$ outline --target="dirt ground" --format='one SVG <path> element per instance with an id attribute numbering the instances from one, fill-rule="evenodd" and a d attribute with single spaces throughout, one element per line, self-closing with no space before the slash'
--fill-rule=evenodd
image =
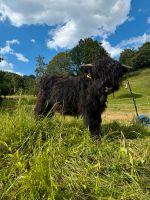
<path id="1" fill-rule="evenodd" d="M 124 112 L 118 111 L 114 111 L 106 110 L 106 112 L 104 112 L 102 116 L 103 120 L 110 121 L 116 120 L 119 121 L 124 121 L 128 122 L 132 120 L 136 117 L 136 113 L 132 111 Z M 145 110 L 140 110 L 138 111 L 139 115 L 143 114 L 149 117 L 150 117 L 150 110 L 147 110 L 143 109 Z"/>
<path id="2" fill-rule="evenodd" d="M 127 121 L 131 121 L 135 116 L 135 114 L 133 113 L 126 113 L 120 112 L 106 111 L 102 116 L 103 120 L 111 121 L 115 120 L 120 121 L 125 121 L 123 120 Z"/>

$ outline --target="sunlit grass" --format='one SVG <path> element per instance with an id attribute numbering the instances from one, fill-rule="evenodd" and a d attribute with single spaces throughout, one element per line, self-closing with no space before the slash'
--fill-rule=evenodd
<path id="1" fill-rule="evenodd" d="M 108 107 L 103 116 L 102 133 L 102 137 L 101 141 L 93 141 L 90 136 L 88 130 L 84 127 L 82 118 L 63 117 L 57 114 L 51 119 L 48 118 L 38 121 L 34 118 L 34 108 L 36 97 L 32 96 L 14 96 L 6 97 L 0 109 L 0 198 L 4 200 L 11 200 L 15 199 L 28 200 L 64 200 L 69 199 L 74 200 L 78 199 L 89 200 L 150 200 L 150 129 L 132 120 L 131 116 L 135 113 L 133 104 L 130 98 L 129 91 L 125 89 L 123 84 L 122 88 L 116 94 L 114 99 L 111 94 L 108 101 Z M 149 78 L 150 70 L 143 70 L 142 72 L 134 73 L 129 79 L 136 99 L 139 112 L 145 113 L 149 116 L 149 100 L 150 92 L 149 88 L 150 80 Z"/>
<path id="2" fill-rule="evenodd" d="M 32 106 L 26 106 L 26 102 L 21 99 L 16 103 L 17 107 L 10 113 L 6 111 L 0 112 L 0 155 L 1 159 L 0 164 L 0 193 L 2 199 L 21 199 L 25 200 L 58 199 L 88 199 L 92 200 L 99 199 L 105 200 L 110 199 L 140 199 L 148 200 L 150 196 L 150 158 L 149 154 L 150 148 L 150 130 L 135 122 L 125 123 L 114 122 L 107 123 L 106 120 L 102 127 L 102 138 L 99 142 L 91 140 L 88 130 L 83 125 L 82 119 L 68 117 L 64 118 L 57 114 L 51 119 L 46 118 L 42 120 L 38 121 L 34 118 Z"/>

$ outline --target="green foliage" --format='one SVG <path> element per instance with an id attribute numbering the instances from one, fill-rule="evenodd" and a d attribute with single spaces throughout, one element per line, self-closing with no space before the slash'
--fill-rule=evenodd
<path id="1" fill-rule="evenodd" d="M 48 73 L 46 74 L 53 75 L 59 75 L 66 76 L 70 74 L 71 73 L 70 68 L 70 56 L 68 52 L 63 52 L 59 53 L 48 63 L 46 72 Z"/>
<path id="2" fill-rule="evenodd" d="M 120 62 L 127 65 L 131 66 L 135 70 L 143 68 L 150 68 L 150 42 L 148 42 L 144 43 L 138 50 L 129 49 L 126 49 L 121 53 L 120 58 Z"/>
<path id="3" fill-rule="evenodd" d="M 150 42 L 145 42 L 147 43 L 143 44 L 144 45 L 140 47 L 133 59 L 133 67 L 134 69 L 145 68 L 150 68 Z"/>
<path id="4" fill-rule="evenodd" d="M 122 52 L 121 52 L 119 60 L 121 63 L 129 66 L 133 66 L 133 58 L 136 54 L 136 51 L 132 49 L 126 49 Z"/>
<path id="5" fill-rule="evenodd" d="M 97 142 L 92 140 L 89 135 L 88 130 L 83 127 L 82 123 L 82 119 L 68 118 L 64 119 L 57 115 L 51 120 L 46 118 L 37 122 L 34 117 L 31 108 L 19 100 L 17 109 L 15 109 L 11 115 L 7 113 L 0 113 L 0 130 L 1 134 L 0 139 L 0 181 L 1 199 L 21 199 L 26 200 L 69 199 L 119 199 L 125 200 L 130 199 L 134 200 L 149 199 L 150 191 L 149 192 L 150 178 L 150 159 L 149 155 L 150 145 L 150 133 L 148 129 L 137 123 L 132 123 L 129 125 L 113 122 L 109 124 L 104 124 L 102 128 L 103 137 L 101 141 Z"/>
<path id="6" fill-rule="evenodd" d="M 4 95 L 4 96 L 13 94 L 17 92 L 19 88 L 23 88 L 23 80 L 21 76 L 13 73 L 0 71 L 0 95 Z"/>
<path id="7" fill-rule="evenodd" d="M 103 56 L 108 56 L 108 54 L 104 48 L 102 47 L 101 43 L 97 42 L 90 38 L 87 38 L 83 40 L 81 39 L 77 45 L 72 49 L 68 52 L 62 52 L 57 54 L 49 63 L 47 67 L 47 73 L 51 75 L 63 75 L 67 76 L 71 74 L 73 75 L 77 75 L 79 72 L 79 65 L 83 64 L 84 63 L 92 63 L 98 58 L 105 57 Z"/>
<path id="8" fill-rule="evenodd" d="M 57 114 L 52 119 L 46 118 L 37 121 L 34 116 L 35 97 L 27 96 L 20 96 L 19 100 L 15 97 L 4 99 L 4 103 L 0 111 L 0 187 L 0 199 L 5 200 L 5 199 L 42 200 L 54 199 L 63 200 L 77 199 L 94 200 L 100 199 L 103 200 L 149 200 L 150 194 L 150 158 L 149 154 L 150 148 L 150 129 L 135 121 L 125 121 L 121 122 L 115 121 L 108 122 L 103 116 L 102 133 L 102 139 L 98 142 L 92 140 L 87 129 L 83 125 L 83 120 L 79 117 L 78 119 L 71 117 L 63 117 Z M 134 72 L 129 75 L 129 79 L 134 92 L 137 94 L 137 99 L 140 105 L 144 106 L 145 111 L 149 109 L 149 104 L 145 105 L 147 101 L 144 95 L 150 96 L 149 85 L 149 79 L 150 69 Z M 110 111 L 115 103 L 116 105 L 114 108 L 115 113 L 119 110 L 124 116 L 126 111 L 131 114 L 133 106 L 129 96 L 127 96 L 128 92 L 123 86 L 120 91 L 115 94 L 115 98 L 108 99 L 108 110 Z"/>
<path id="9" fill-rule="evenodd" d="M 13 73 L 0 71 L 0 95 L 4 95 L 5 96 L 15 94 L 20 92 L 21 91 L 23 92 L 21 93 L 31 94 L 35 94 L 36 92 L 36 86 L 35 77 L 34 75 L 26 76 L 21 76 L 17 74 Z"/>
<path id="10" fill-rule="evenodd" d="M 85 63 L 93 63 L 97 58 L 101 58 L 105 56 L 108 56 L 108 54 L 104 48 L 102 47 L 101 43 L 97 42 L 90 38 L 87 38 L 83 40 L 81 39 L 77 45 L 70 51 L 71 58 L 73 63 L 78 66 Z"/>
<path id="11" fill-rule="evenodd" d="M 23 78 L 23 85 L 24 85 L 23 89 L 23 93 L 28 94 L 36 94 L 36 83 L 35 76 L 34 75 L 30 75 L 28 76 L 24 75 Z"/>

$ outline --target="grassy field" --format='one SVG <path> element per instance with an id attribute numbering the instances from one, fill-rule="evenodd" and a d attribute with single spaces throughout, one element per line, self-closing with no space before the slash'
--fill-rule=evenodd
<path id="1" fill-rule="evenodd" d="M 0 198 L 4 200 L 11 200 L 15 199 L 24 200 L 69 200 L 87 200 L 150 200 L 150 129 L 133 120 L 134 114 L 134 108 L 128 92 L 123 86 L 115 95 L 114 99 L 111 94 L 109 98 L 107 111 L 103 114 L 102 137 L 101 141 L 93 141 L 90 137 L 88 131 L 84 126 L 81 118 L 78 119 L 70 117 L 64 118 L 57 114 L 50 120 L 46 118 L 37 122 L 34 117 L 33 110 L 36 98 L 31 96 L 11 97 L 5 99 L 0 111 Z M 150 70 L 145 70 L 129 77 L 130 82 L 135 95 L 139 112 L 150 114 L 149 108 L 150 108 L 149 102 L 150 94 L 149 88 L 150 82 Z"/>
<path id="2" fill-rule="evenodd" d="M 111 94 L 109 97 L 108 102 L 108 108 L 104 116 L 106 116 L 107 120 L 110 118 L 112 121 L 112 117 L 116 118 L 118 120 L 122 119 L 125 120 L 130 120 L 136 115 L 133 103 L 129 90 L 125 88 L 126 82 L 126 80 L 125 80 L 122 85 L 121 89 L 117 92 L 116 91 L 115 96 L 114 98 Z M 150 69 L 146 69 L 146 70 L 134 72 L 129 75 L 128 79 L 130 83 L 136 102 L 139 114 L 143 114 L 150 115 Z"/>

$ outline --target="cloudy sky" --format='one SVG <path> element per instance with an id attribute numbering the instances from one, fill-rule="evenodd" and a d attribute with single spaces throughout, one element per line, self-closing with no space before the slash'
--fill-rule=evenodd
<path id="1" fill-rule="evenodd" d="M 35 59 L 39 54 L 44 56 L 46 62 L 49 62 L 58 52 L 70 49 L 76 45 L 81 38 L 91 37 L 102 42 L 103 45 L 113 58 L 117 59 L 121 51 L 125 48 L 137 48 L 145 42 L 150 40 L 150 0 L 73 0 L 75 1 L 67 0 L 0 0 L 0 56 L 5 57 L 4 61 L 0 63 L 0 70 L 9 71 L 22 74 L 34 74 L 35 66 Z"/>

